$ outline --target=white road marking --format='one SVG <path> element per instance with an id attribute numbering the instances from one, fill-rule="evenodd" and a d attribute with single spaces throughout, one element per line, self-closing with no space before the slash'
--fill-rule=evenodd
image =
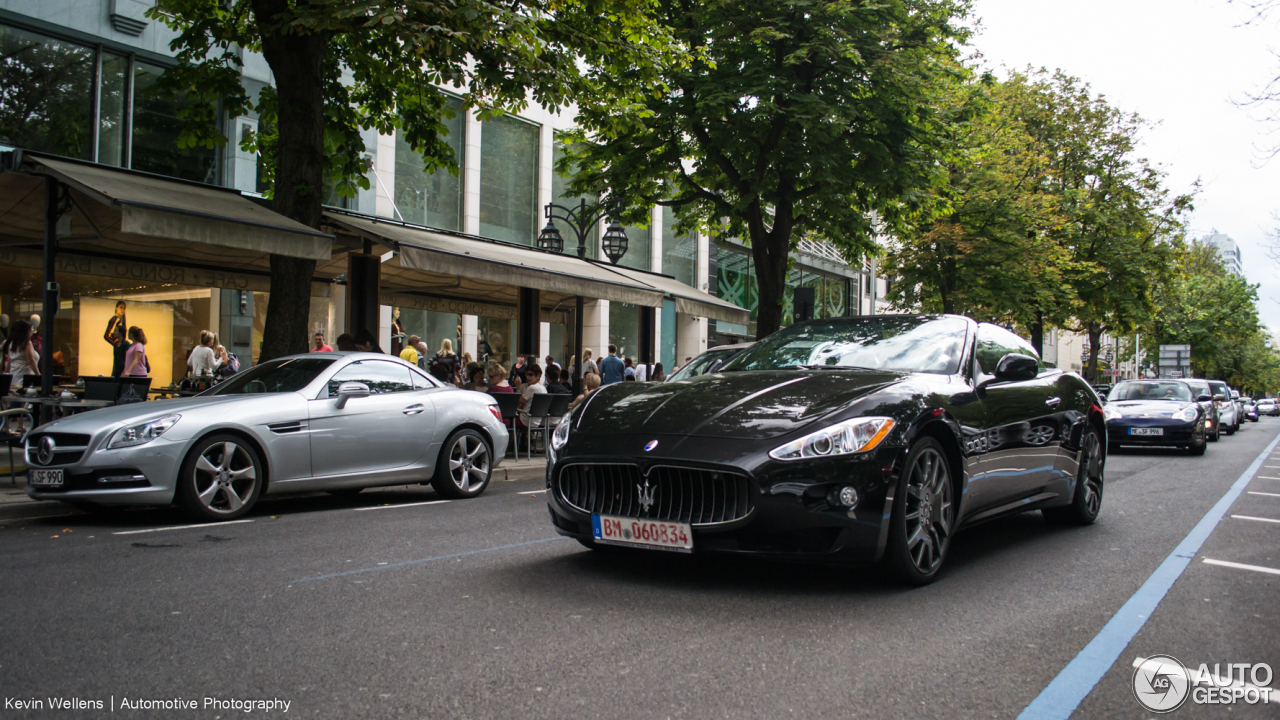
<path id="1" fill-rule="evenodd" d="M 447 500 L 437 500 L 435 501 L 428 501 L 413 503 L 386 505 L 372 506 L 368 507 L 356 508 L 354 510 L 359 511 L 378 510 L 382 509 L 397 508 L 411 507 L 427 505 L 431 505 L 450 502 Z"/>
<path id="2" fill-rule="evenodd" d="M 1280 477 L 1258 476 L 1256 476 L 1256 479 L 1265 479 L 1276 480 L 1280 480 Z"/>
<path id="3" fill-rule="evenodd" d="M 113 535 L 124 535 L 141 534 L 166 531 L 191 529 L 222 526 L 255 522 L 251 519 L 240 520 L 210 523 L 175 526 L 126 531 L 114 532 Z"/>
<path id="4" fill-rule="evenodd" d="M 544 493 L 546 492 L 546 488 L 541 490 L 520 492 L 517 494 L 526 495 L 534 495 Z"/>
<path id="5" fill-rule="evenodd" d="M 1248 491 L 1248 494 L 1254 495 L 1274 497 L 1280 497 L 1280 494 L 1274 493 L 1260 492 L 1252 491 Z"/>
<path id="6" fill-rule="evenodd" d="M 1231 517 L 1238 519 L 1274 523 L 1280 524 L 1280 519 L 1263 518 L 1250 516 L 1232 515 Z"/>
<path id="7" fill-rule="evenodd" d="M 1280 575 L 1280 569 L 1276 569 L 1259 566 L 1250 565 L 1204 558 L 1203 562 L 1207 564 L 1215 565 L 1237 569 L 1247 570 L 1270 574 Z"/>

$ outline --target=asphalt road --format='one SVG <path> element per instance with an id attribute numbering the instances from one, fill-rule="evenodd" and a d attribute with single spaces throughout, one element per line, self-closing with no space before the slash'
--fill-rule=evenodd
<path id="1" fill-rule="evenodd" d="M 597 555 L 552 532 L 538 478 L 494 484 L 479 500 L 439 502 L 428 488 L 264 501 L 247 522 L 190 528 L 174 511 L 131 511 L 107 521 L 82 515 L 12 520 L 31 508 L 0 509 L 0 697 L 45 702 L 44 712 L 0 707 L 0 717 L 103 717 L 125 699 L 196 701 L 197 710 L 128 711 L 138 717 L 262 717 L 229 707 L 202 709 L 206 698 L 288 700 L 288 717 L 353 718 L 822 718 L 1015 717 L 1022 711 L 1099 632 L 1280 433 L 1280 419 L 1264 418 L 1195 459 L 1174 452 L 1132 451 L 1110 457 L 1102 517 L 1093 528 L 1062 529 L 1048 525 L 1035 513 L 998 521 L 958 536 L 944 577 L 926 589 L 905 589 L 875 569 L 859 571 L 661 554 Z M 1149 718 L 1131 692 L 1134 659 L 1167 652 L 1187 663 L 1267 662 L 1280 673 L 1279 576 L 1206 563 L 1204 558 L 1280 569 L 1280 524 L 1232 516 L 1280 519 L 1280 480 L 1254 479 L 1245 489 L 1140 631 L 1081 704 L 1074 717 Z M 1186 706 L 1172 717 L 1278 717 L 1280 704 L 1225 707 Z M 104 710 L 53 711 L 50 697 L 103 702 Z M 1280 478 L 1280 451 L 1257 475 Z"/>

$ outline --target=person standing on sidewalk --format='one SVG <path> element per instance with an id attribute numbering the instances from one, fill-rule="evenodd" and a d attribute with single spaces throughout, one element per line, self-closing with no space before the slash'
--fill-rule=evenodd
<path id="1" fill-rule="evenodd" d="M 128 329 L 128 338 L 131 344 L 126 351 L 125 367 L 122 376 L 127 377 L 146 377 L 149 373 L 149 363 L 146 357 L 145 346 L 147 342 L 145 334 L 140 327 L 134 326 Z"/>
<path id="2" fill-rule="evenodd" d="M 616 354 L 618 349 L 612 343 L 608 347 L 608 356 L 601 360 L 599 365 L 602 377 L 602 385 L 606 385 L 615 383 L 622 382 L 624 378 L 625 364 Z"/>
<path id="3" fill-rule="evenodd" d="M 104 340 L 113 346 L 113 363 L 111 377 L 119 377 L 125 372 L 126 354 L 131 345 L 127 340 L 126 303 L 123 299 L 116 303 L 114 315 L 109 319 L 104 336 Z"/>

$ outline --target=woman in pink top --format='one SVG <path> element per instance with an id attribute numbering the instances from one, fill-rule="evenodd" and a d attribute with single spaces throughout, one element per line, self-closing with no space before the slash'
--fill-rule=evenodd
<path id="1" fill-rule="evenodd" d="M 125 361 L 124 376 L 145 377 L 149 372 L 149 365 L 146 359 L 145 348 L 147 341 L 143 330 L 135 325 L 128 329 L 127 337 L 131 344 L 125 355 Z"/>

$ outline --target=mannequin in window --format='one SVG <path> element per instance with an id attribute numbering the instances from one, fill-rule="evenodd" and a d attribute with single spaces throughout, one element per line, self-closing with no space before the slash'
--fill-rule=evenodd
<path id="1" fill-rule="evenodd" d="M 404 348 L 405 332 L 400 321 L 400 308 L 393 308 L 392 313 L 391 336 L 391 355 L 399 356 Z"/>

